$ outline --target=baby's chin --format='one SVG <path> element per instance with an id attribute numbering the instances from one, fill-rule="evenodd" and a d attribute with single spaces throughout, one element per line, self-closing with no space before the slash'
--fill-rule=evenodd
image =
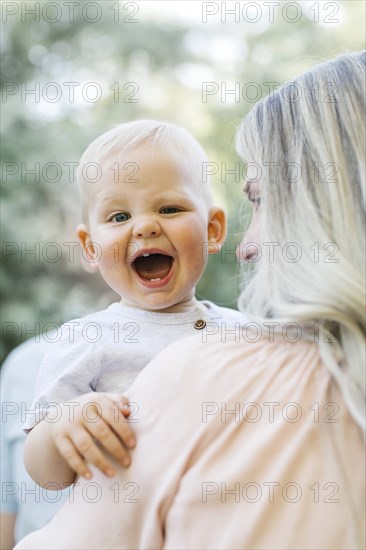
<path id="1" fill-rule="evenodd" d="M 159 296 L 160 293 L 153 293 L 145 297 L 147 299 L 137 301 L 127 300 L 122 297 L 120 303 L 123 306 L 141 310 L 162 313 L 175 313 L 188 311 L 195 308 L 197 302 L 193 295 L 178 301 L 173 299 L 167 301 L 166 296 Z"/>

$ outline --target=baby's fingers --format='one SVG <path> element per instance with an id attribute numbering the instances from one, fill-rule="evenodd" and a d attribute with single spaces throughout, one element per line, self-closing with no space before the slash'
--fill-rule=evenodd
<path id="1" fill-rule="evenodd" d="M 73 433 L 72 438 L 72 442 L 82 457 L 84 466 L 91 475 L 90 469 L 89 471 L 84 463 L 87 462 L 94 465 L 106 475 L 110 478 L 116 474 L 115 470 L 108 460 L 106 459 L 104 454 L 97 444 L 94 434 L 93 433 L 89 433 L 85 430 L 78 430 Z M 83 476 L 88 478 L 92 476 Z"/>
<path id="2" fill-rule="evenodd" d="M 126 468 L 130 463 L 130 459 L 126 450 L 122 442 L 114 432 L 110 426 L 104 418 L 100 418 L 98 422 L 89 426 L 89 430 L 93 437 L 97 439 L 100 444 L 117 460 Z M 99 465 L 94 463 L 97 467 L 101 467 Z"/>
<path id="3" fill-rule="evenodd" d="M 112 408 L 116 414 L 120 413 L 127 417 L 131 414 L 130 406 L 129 405 L 129 401 L 125 396 L 118 394 L 108 393 L 103 394 L 110 400 L 111 400 L 113 404 L 111 404 L 111 410 Z"/>
<path id="4" fill-rule="evenodd" d="M 86 465 L 82 457 L 79 453 L 77 449 L 74 445 L 71 440 L 64 436 L 59 435 L 55 437 L 55 443 L 59 452 L 63 458 L 74 472 L 78 475 L 87 479 L 89 479 L 92 477 L 92 473 Z"/>
<path id="5" fill-rule="evenodd" d="M 104 394 L 106 401 L 100 401 L 99 405 L 103 406 L 103 410 L 102 419 L 104 420 L 127 447 L 131 448 L 135 447 L 136 442 L 134 433 L 129 423 L 127 422 L 125 417 L 130 414 L 129 403 L 126 397 L 115 394 Z M 92 426 L 88 426 L 88 429 L 95 434 Z M 96 426 L 99 424 L 99 420 L 93 425 Z M 102 443 L 102 439 L 98 436 L 96 436 Z"/>

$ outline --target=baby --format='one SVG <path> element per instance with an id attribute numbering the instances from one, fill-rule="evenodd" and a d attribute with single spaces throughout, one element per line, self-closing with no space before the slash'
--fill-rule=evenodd
<path id="1" fill-rule="evenodd" d="M 171 341 L 201 331 L 209 323 L 233 325 L 246 322 L 238 311 L 216 306 L 212 302 L 195 300 L 195 287 L 204 271 L 208 254 L 217 253 L 226 235 L 225 214 L 221 208 L 214 206 L 209 184 L 202 180 L 202 166 L 207 160 L 201 147 L 187 131 L 170 123 L 143 120 L 119 125 L 96 139 L 83 154 L 78 171 L 78 182 L 81 198 L 83 222 L 76 230 L 85 256 L 93 269 L 98 269 L 106 283 L 119 295 L 120 301 L 97 313 L 67 323 L 61 327 L 61 336 L 43 362 L 36 387 L 34 410 L 28 416 L 25 428 L 29 433 L 25 447 L 25 464 L 32 478 L 41 485 L 50 489 L 61 489 L 74 483 L 76 475 L 92 478 L 92 464 L 108 476 L 115 476 L 115 470 L 105 451 L 125 467 L 130 464 L 129 450 L 136 444 L 130 422 L 123 421 L 127 415 L 133 423 L 133 408 L 122 395 L 149 361 Z"/>

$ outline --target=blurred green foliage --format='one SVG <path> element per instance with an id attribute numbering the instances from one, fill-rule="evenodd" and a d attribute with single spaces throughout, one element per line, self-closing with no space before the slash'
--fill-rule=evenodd
<path id="1" fill-rule="evenodd" d="M 267 10 L 260 1 L 263 17 L 254 24 L 228 16 L 226 22 L 221 21 L 219 15 L 208 17 L 205 24 L 202 20 L 203 2 L 163 2 L 147 1 L 123 3 L 105 1 L 97 2 L 102 16 L 92 23 L 93 9 L 83 15 L 81 8 L 87 2 L 81 2 L 71 21 L 64 2 L 58 2 L 62 18 L 51 4 L 38 20 L 25 11 L 34 9 L 36 2 L 3 2 L 1 86 L 2 90 L 2 256 L 1 287 L 3 340 L 2 359 L 16 345 L 31 335 L 31 328 L 39 333 L 51 322 L 59 323 L 104 307 L 116 298 L 98 275 L 88 273 L 83 269 L 79 251 L 72 257 L 68 243 L 76 242 L 74 230 L 79 218 L 77 195 L 69 163 L 76 163 L 86 146 L 97 136 L 118 123 L 138 118 L 165 119 L 187 127 L 203 145 L 211 162 L 217 163 L 218 171 L 214 176 L 214 188 L 217 199 L 227 210 L 229 218 L 229 235 L 223 254 L 211 258 L 197 290 L 197 297 L 213 300 L 221 305 L 235 307 L 238 291 L 238 265 L 233 252 L 242 230 L 239 214 L 243 179 L 242 175 L 221 171 L 221 163 L 233 172 L 238 161 L 233 146 L 236 126 L 253 104 L 255 90 L 261 90 L 258 99 L 268 92 L 265 83 L 284 82 L 320 60 L 332 57 L 340 53 L 364 48 L 365 26 L 365 2 L 352 1 L 327 3 L 340 8 L 334 17 L 324 11 L 324 2 L 298 2 L 303 11 L 300 20 L 291 24 L 283 15 L 283 2 L 275 10 L 274 22 L 269 23 Z M 90 82 L 96 82 L 103 92 L 99 101 L 86 100 L 79 92 Z M 239 82 L 241 91 L 250 82 L 258 84 L 236 102 L 233 94 L 221 97 L 222 88 L 232 89 Z M 216 82 L 219 92 L 203 100 L 202 87 L 204 82 Z M 63 256 L 54 261 L 57 248 L 46 243 L 58 243 Z M 75 83 L 75 102 L 70 101 L 70 82 Z M 40 89 L 39 101 L 25 90 Z M 123 21 L 135 8 L 134 23 Z M 39 177 L 24 171 L 36 168 L 39 162 Z M 320 7 L 319 22 L 314 22 L 316 3 Z M 137 90 L 133 102 L 128 102 L 128 94 Z M 63 168 L 60 178 L 54 163 Z M 61 90 L 61 97 L 56 102 L 57 90 Z M 47 2 L 40 2 L 40 10 L 44 9 Z M 119 22 L 114 21 L 118 8 Z"/>

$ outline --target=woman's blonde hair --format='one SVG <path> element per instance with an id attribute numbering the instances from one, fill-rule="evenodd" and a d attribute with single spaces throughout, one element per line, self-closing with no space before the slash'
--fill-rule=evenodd
<path id="1" fill-rule="evenodd" d="M 237 151 L 246 161 L 256 163 L 260 183 L 261 205 L 261 243 L 269 243 L 281 252 L 273 258 L 267 253 L 256 263 L 252 279 L 245 286 L 239 299 L 239 308 L 261 321 L 270 318 L 281 323 L 296 322 L 304 326 L 307 337 L 315 336 L 314 327 L 318 325 L 320 354 L 340 386 L 351 414 L 359 424 L 365 428 L 365 233 L 365 74 L 366 52 L 358 52 L 339 56 L 333 60 L 321 63 L 298 77 L 258 103 L 240 125 L 237 135 Z"/>

